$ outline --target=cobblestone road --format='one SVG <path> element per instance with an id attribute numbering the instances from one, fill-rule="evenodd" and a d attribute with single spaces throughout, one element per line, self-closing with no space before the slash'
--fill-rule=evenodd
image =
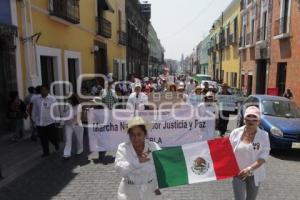
<path id="1" fill-rule="evenodd" d="M 116 193 L 120 179 L 113 169 L 113 165 L 94 164 L 93 159 L 97 156 L 92 154 L 87 157 L 74 158 L 68 162 L 63 162 L 58 155 L 53 155 L 45 160 L 35 167 L 9 184 L 0 189 L 0 200 L 44 200 L 53 199 L 57 200 L 68 199 L 72 200 L 81 199 L 87 200 L 92 199 L 97 200 L 116 199 Z M 300 195 L 300 151 L 292 151 L 282 154 L 274 154 L 270 159 L 267 166 L 268 176 L 267 180 L 262 186 L 259 193 L 259 199 L 264 200 L 268 199 L 273 200 L 292 200 L 299 199 Z M 159 199 L 168 200 L 216 199 L 221 199 L 226 200 L 233 199 L 231 184 L 230 180 L 227 181 L 198 184 L 162 190 L 163 194 Z"/>
<path id="2" fill-rule="evenodd" d="M 84 156 L 72 158 L 69 162 L 62 161 L 60 155 L 54 154 L 40 162 L 28 171 L 8 184 L 0 188 L 0 200 L 75 200 L 79 199 L 86 200 L 112 200 L 116 199 L 117 188 L 119 184 L 120 178 L 114 171 L 113 164 L 106 165 L 96 164 L 92 161 L 97 157 L 97 154 L 89 154 L 86 152 Z M 282 153 L 273 153 L 267 164 L 267 179 L 261 187 L 259 193 L 258 200 L 293 200 L 300 199 L 300 150 L 295 150 Z M 164 200 L 228 200 L 233 199 L 233 194 L 230 180 L 219 182 L 215 182 L 191 185 L 162 190 L 163 195 L 158 198 Z M 108 154 L 112 155 L 115 153 L 111 152 Z M 39 156 L 35 159 L 41 159 Z M 233 127 L 234 123 L 229 126 Z"/>

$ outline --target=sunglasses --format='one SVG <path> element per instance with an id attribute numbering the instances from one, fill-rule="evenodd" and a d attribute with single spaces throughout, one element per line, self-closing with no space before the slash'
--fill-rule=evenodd
<path id="1" fill-rule="evenodd" d="M 248 116 L 244 119 L 247 121 L 250 121 L 255 122 L 259 121 L 257 117 L 256 116 L 252 117 L 254 116 Z"/>

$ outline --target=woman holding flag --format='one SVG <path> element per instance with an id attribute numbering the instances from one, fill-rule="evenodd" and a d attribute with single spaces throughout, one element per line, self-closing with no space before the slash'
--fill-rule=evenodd
<path id="1" fill-rule="evenodd" d="M 158 187 L 155 169 L 152 156 L 152 152 L 161 149 L 157 144 L 153 142 L 149 142 L 145 140 L 147 135 L 147 130 L 145 121 L 140 117 L 135 117 L 128 121 L 128 128 L 129 142 L 123 143 L 119 145 L 116 155 L 115 166 L 116 171 L 122 176 L 122 179 L 118 191 L 118 200 L 150 200 L 155 199 L 156 195 L 161 195 L 160 191 Z"/>
<path id="2" fill-rule="evenodd" d="M 234 130 L 230 135 L 230 140 L 234 150 L 235 156 L 241 171 L 238 176 L 233 178 L 233 185 L 234 195 L 236 200 L 255 200 L 258 193 L 259 186 L 265 178 L 265 164 L 268 158 L 270 150 L 270 145 L 268 133 L 260 129 L 258 126 L 259 125 L 261 116 L 259 108 L 251 106 L 246 109 L 244 116 L 245 126 Z"/>

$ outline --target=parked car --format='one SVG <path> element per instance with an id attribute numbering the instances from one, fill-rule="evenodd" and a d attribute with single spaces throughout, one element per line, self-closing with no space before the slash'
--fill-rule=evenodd
<path id="1" fill-rule="evenodd" d="M 202 74 L 197 74 L 192 78 L 199 83 L 201 83 L 203 81 L 212 81 L 212 77 L 210 75 Z"/>
<path id="2" fill-rule="evenodd" d="M 252 105 L 258 106 L 260 109 L 262 114 L 261 121 L 259 127 L 268 132 L 272 149 L 300 149 L 300 108 L 292 101 L 283 97 L 263 95 L 251 95 L 244 101 L 239 113 L 238 118 L 238 125 L 242 126 L 244 122 L 243 116 L 246 108 Z"/>

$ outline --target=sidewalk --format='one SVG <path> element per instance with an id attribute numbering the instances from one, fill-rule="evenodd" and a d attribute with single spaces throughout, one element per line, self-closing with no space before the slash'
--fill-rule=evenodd
<path id="1" fill-rule="evenodd" d="M 0 137 L 0 164 L 2 172 L 4 179 L 0 180 L 0 188 L 9 183 L 15 179 L 19 176 L 26 172 L 42 161 L 41 157 L 40 157 L 42 153 L 39 141 L 31 141 L 28 133 L 26 133 L 24 139 L 17 142 L 13 142 L 9 139 L 11 139 L 11 135 L 5 134 Z"/>

